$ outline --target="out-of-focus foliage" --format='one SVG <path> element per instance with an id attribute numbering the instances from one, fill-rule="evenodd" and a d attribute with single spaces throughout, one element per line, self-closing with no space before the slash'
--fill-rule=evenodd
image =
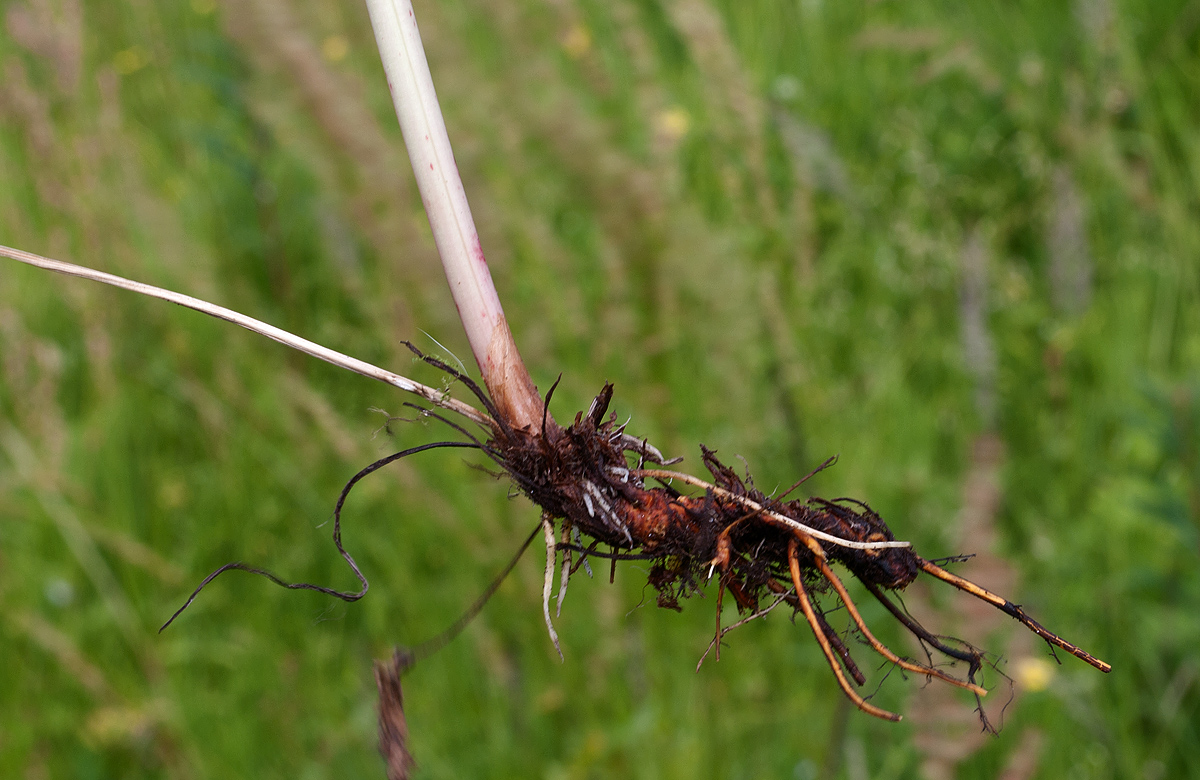
<path id="1" fill-rule="evenodd" d="M 842 459 L 808 488 L 866 499 L 927 556 L 979 551 L 992 568 L 977 576 L 1115 666 L 1107 677 L 1069 658 L 1055 666 L 1041 645 L 935 587 L 914 585 L 907 601 L 934 625 L 995 649 L 1017 686 L 999 739 L 979 739 L 971 702 L 891 674 L 874 700 L 911 716 L 896 726 L 848 710 L 806 629 L 777 614 L 730 634 L 721 660 L 692 671 L 711 636 L 713 598 L 690 602 L 682 615 L 655 609 L 637 564 L 574 579 L 558 625 L 567 662 L 559 664 L 540 619 L 541 556 L 525 559 L 466 634 L 405 678 L 418 777 L 931 777 L 1180 778 L 1200 775 L 1200 203 L 1200 4 L 1171 0 L 829 2 L 761 0 L 450 0 L 416 6 L 431 64 L 486 251 L 525 360 L 542 389 L 563 373 L 553 412 L 569 420 L 608 379 L 631 429 L 696 467 L 699 442 L 747 461 L 761 487 L 789 484 L 833 452 Z M 472 601 L 536 522 L 535 510 L 456 452 L 429 453 L 367 480 L 349 501 L 344 534 L 373 588 L 351 606 L 234 573 L 216 582 L 165 635 L 155 631 L 207 572 L 232 559 L 266 566 L 288 578 L 352 586 L 328 539 L 333 501 L 348 476 L 384 452 L 453 434 L 434 425 L 385 424 L 375 407 L 401 414 L 405 397 L 228 326 L 156 301 L 2 262 L 0 285 L 0 772 L 3 777 L 378 777 L 370 659 L 433 635 Z M 7 0 L 0 37 L 0 241 L 222 302 L 346 352 L 438 383 L 398 343 L 403 339 L 469 356 L 433 250 L 362 7 L 355 3 L 267 0 L 113 3 L 88 0 Z M 907 648 L 881 608 L 865 610 L 883 638 Z M 994 713 L 1011 694 L 994 674 Z"/>

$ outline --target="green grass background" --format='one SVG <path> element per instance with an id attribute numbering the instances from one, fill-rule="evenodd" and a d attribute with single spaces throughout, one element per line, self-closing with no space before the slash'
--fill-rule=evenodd
<path id="1" fill-rule="evenodd" d="M 638 564 L 574 580 L 558 625 L 567 662 L 560 665 L 541 624 L 541 554 L 530 554 L 463 636 L 404 679 L 418 777 L 1180 778 L 1200 776 L 1200 33 L 1200 2 L 1131 0 L 896 2 L 741 0 L 450 0 L 417 4 L 424 40 L 484 247 L 524 359 L 543 391 L 562 372 L 553 412 L 567 421 L 610 379 L 619 416 L 695 473 L 701 441 L 736 465 L 743 456 L 763 489 L 788 484 L 832 453 L 842 456 L 810 489 L 865 499 L 928 557 L 973 551 L 991 558 L 1008 593 L 1049 626 L 1114 664 L 1108 677 L 1068 657 L 1041 690 L 1017 673 L 1047 650 L 934 586 L 909 589 L 933 625 L 993 649 L 1018 683 L 999 738 L 980 739 L 971 701 L 891 673 L 874 700 L 909 717 L 889 725 L 848 709 L 806 627 L 778 613 L 729 635 L 721 661 L 693 670 L 712 633 L 712 594 L 677 613 L 655 609 Z M 0 776 L 30 778 L 379 778 L 370 660 L 435 634 L 481 591 L 537 520 L 535 509 L 459 451 L 431 452 L 368 479 L 348 502 L 344 539 L 373 583 L 369 596 L 351 606 L 233 572 L 211 586 L 166 634 L 155 631 L 206 573 L 232 559 L 265 566 L 291 579 L 354 587 L 329 540 L 333 499 L 354 471 L 393 449 L 448 436 L 435 424 L 380 426 L 407 398 L 230 326 L 163 303 L 3 261 L 0 280 Z M 399 136 L 364 8 L 358 2 L 7 0 L 0 43 L 0 242 L 215 300 L 366 360 L 439 383 L 398 344 L 403 338 L 468 359 Z M 867 619 L 896 647 L 912 652 L 888 616 L 863 602 Z M 1011 694 L 1005 679 L 991 673 L 995 714 Z M 858 649 L 875 685 L 887 672 Z"/>

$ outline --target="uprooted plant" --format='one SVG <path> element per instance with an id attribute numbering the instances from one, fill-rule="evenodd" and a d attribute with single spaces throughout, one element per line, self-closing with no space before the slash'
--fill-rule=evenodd
<path id="1" fill-rule="evenodd" d="M 862 712 L 896 722 L 902 717 L 872 704 L 856 688 L 867 683 L 844 638 L 825 617 L 833 609 L 844 609 L 851 621 L 851 632 L 894 667 L 968 690 L 978 698 L 988 693 L 975 679 L 988 659 L 986 652 L 962 640 L 936 635 L 911 616 L 888 594 L 908 587 L 922 571 L 998 608 L 1056 647 L 1107 673 L 1112 667 L 1043 627 L 1016 604 L 950 572 L 915 553 L 908 542 L 897 541 L 884 520 L 864 502 L 852 498 L 787 500 L 787 495 L 833 462 L 832 457 L 779 496 L 767 496 L 718 460 L 714 452 L 701 445 L 702 459 L 713 481 L 656 466 L 670 465 L 656 447 L 627 433 L 609 410 L 614 387 L 607 383 L 588 408 L 564 429 L 548 414 L 554 387 L 547 394 L 538 426 L 519 428 L 510 423 L 480 386 L 458 370 L 408 344 L 418 357 L 464 384 L 488 412 L 469 415 L 485 431 L 481 437 L 437 411 L 411 404 L 424 416 L 440 420 L 462 436 L 463 440 L 437 442 L 406 449 L 372 463 L 349 480 L 335 506 L 333 537 L 338 550 L 361 583 L 360 591 L 344 592 L 308 583 L 288 583 L 268 571 L 238 562 L 226 564 L 207 577 L 163 627 L 168 627 L 212 580 L 234 568 L 260 574 L 287 588 L 314 590 L 352 602 L 366 595 L 368 582 L 341 540 L 341 511 L 350 492 L 361 479 L 396 460 L 438 447 L 472 448 L 484 453 L 541 511 L 541 521 L 510 564 L 472 608 L 447 631 L 419 648 L 401 653 L 404 668 L 448 642 L 476 614 L 541 530 L 547 550 L 542 611 L 550 637 L 561 657 L 561 646 L 551 618 L 550 602 L 558 572 L 557 604 L 560 611 L 572 575 L 590 559 L 649 561 L 648 583 L 656 589 L 658 606 L 678 610 L 680 601 L 698 593 L 716 577 L 716 630 L 709 647 L 718 653 L 726 633 L 785 604 L 806 619 L 842 691 Z M 841 565 L 910 632 L 927 656 L 924 663 L 897 655 L 873 635 L 833 566 Z M 731 626 L 721 627 L 722 603 L 726 590 L 747 617 Z M 965 680 L 951 675 L 933 662 L 933 651 L 967 666 Z M 677 482 L 704 489 L 701 495 L 687 495 L 672 487 Z M 817 594 L 832 596 L 833 608 L 822 607 Z M 992 729 L 981 705 L 977 710 L 984 728 Z M 437 406 L 451 407 L 444 397 L 431 399 Z"/>
<path id="2" fill-rule="evenodd" d="M 856 688 L 866 682 L 844 636 L 825 617 L 834 608 L 846 610 L 854 634 L 891 665 L 985 695 L 976 678 L 988 656 L 968 643 L 935 635 L 910 616 L 893 597 L 923 572 L 998 607 L 1049 643 L 1106 672 L 1111 667 L 1041 626 L 1015 604 L 949 572 L 915 553 L 867 504 L 855 499 L 787 499 L 803 480 L 781 495 L 766 495 L 719 461 L 713 451 L 700 448 L 711 482 L 673 470 L 658 449 L 628 433 L 608 411 L 614 388 L 606 384 L 589 409 L 564 428 L 549 411 L 554 387 L 542 399 L 522 363 L 493 286 L 456 167 L 411 8 L 408 0 L 368 0 L 368 7 L 408 151 L 455 302 L 482 375 L 483 386 L 436 358 L 418 355 L 465 386 L 484 408 L 478 409 L 445 393 L 321 346 L 219 306 L 96 271 L 1 247 L 0 254 L 57 272 L 83 277 L 169 300 L 230 321 L 329 362 L 415 394 L 426 402 L 419 413 L 443 421 L 462 438 L 406 449 L 369 465 L 350 480 L 336 503 L 334 542 L 361 582 L 361 590 L 349 594 L 306 583 L 293 584 L 239 562 L 221 568 L 202 583 L 184 607 L 217 575 L 232 568 L 256 571 L 287 587 L 312 589 L 352 601 L 365 595 L 368 582 L 341 543 L 341 509 L 350 491 L 363 478 L 391 462 L 438 446 L 476 449 L 493 462 L 541 511 L 540 522 L 520 549 L 524 552 L 541 531 L 547 552 L 542 611 L 552 640 L 559 647 L 549 611 L 557 572 L 560 609 L 571 575 L 594 559 L 647 561 L 660 606 L 672 609 L 716 578 L 717 623 L 710 648 L 719 653 L 723 635 L 785 604 L 807 622 L 843 692 L 864 712 L 893 721 L 901 717 L 871 704 Z M 485 602 L 499 580 L 447 634 L 377 672 L 381 694 L 381 735 L 396 760 L 395 777 L 404 776 L 412 759 L 404 748 L 398 672 L 415 657 L 447 641 Z M 926 654 L 923 662 L 901 657 L 873 636 L 833 565 L 843 567 L 913 635 Z M 731 626 L 720 626 L 721 604 L 727 591 L 745 617 Z M 932 659 L 935 652 L 967 667 L 964 680 L 951 675 Z M 676 484 L 699 489 L 685 494 Z"/>
<path id="3" fill-rule="evenodd" d="M 649 582 L 658 592 L 658 606 L 679 610 L 679 600 L 697 593 L 712 577 L 717 576 L 717 626 L 711 649 L 732 627 L 720 627 L 722 597 L 727 590 L 740 610 L 758 618 L 784 602 L 805 617 L 845 695 L 864 712 L 892 721 L 901 717 L 870 704 L 846 679 L 863 686 L 865 679 L 840 634 L 829 623 L 812 593 L 832 590 L 835 602 L 847 611 L 859 636 L 888 663 L 986 696 L 975 680 L 987 654 L 963 641 L 936 636 L 901 609 L 886 592 L 904 589 L 923 571 L 1001 609 L 1047 641 L 1107 673 L 1111 667 L 1041 626 L 1017 605 L 951 573 L 916 554 L 907 542 L 897 541 L 883 519 L 865 503 L 850 498 L 793 500 L 765 495 L 717 460 L 715 453 L 701 445 L 703 461 L 713 478 L 711 483 L 680 472 L 645 465 L 665 465 L 662 453 L 645 441 L 629 435 L 608 410 L 614 387 L 606 385 L 588 410 L 563 429 L 548 414 L 553 389 L 547 394 L 540 426 L 530 429 L 510 426 L 478 384 L 439 360 L 412 350 L 468 387 L 491 414 L 486 441 L 431 410 L 422 413 L 445 421 L 469 440 L 426 445 L 378 461 L 350 482 L 338 502 L 338 515 L 349 489 L 365 474 L 395 459 L 435 446 L 465 446 L 482 450 L 540 510 L 547 551 L 543 611 L 550 637 L 562 655 L 548 608 L 560 554 L 559 609 L 571 576 L 589 558 L 650 561 Z M 830 563 L 841 564 L 911 632 L 921 646 L 968 665 L 965 682 L 934 666 L 899 657 L 874 637 Z M 684 495 L 670 485 L 676 481 L 705 489 L 701 496 Z M 659 481 L 660 487 L 647 487 L 647 480 Z"/>

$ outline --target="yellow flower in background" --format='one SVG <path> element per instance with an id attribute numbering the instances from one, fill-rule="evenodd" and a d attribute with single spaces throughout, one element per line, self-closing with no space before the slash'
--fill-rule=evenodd
<path id="1" fill-rule="evenodd" d="M 1016 661 L 1014 667 L 1014 680 L 1022 690 L 1030 692 L 1039 692 L 1047 689 L 1056 673 L 1054 666 L 1043 658 L 1029 657 L 1023 657 Z"/>
<path id="2" fill-rule="evenodd" d="M 213 13 L 216 9 L 216 4 L 215 0 L 191 0 L 190 5 L 191 9 L 198 15 L 205 16 Z"/>
<path id="3" fill-rule="evenodd" d="M 672 106 L 658 112 L 655 117 L 654 124 L 656 134 L 668 141 L 673 142 L 677 141 L 687 134 L 690 128 L 691 118 L 687 110 L 680 106 Z"/>
<path id="4" fill-rule="evenodd" d="M 592 43 L 591 33 L 586 26 L 577 23 L 571 27 L 562 39 L 562 45 L 567 55 L 573 59 L 580 59 L 591 49 Z"/>
<path id="5" fill-rule="evenodd" d="M 321 45 L 321 51 L 322 55 L 326 61 L 334 63 L 342 61 L 348 55 L 349 49 L 349 41 L 344 35 L 332 35 L 324 39 Z"/>

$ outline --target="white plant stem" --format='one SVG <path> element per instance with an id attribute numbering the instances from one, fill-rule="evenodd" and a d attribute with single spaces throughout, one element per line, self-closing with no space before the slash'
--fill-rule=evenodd
<path id="1" fill-rule="evenodd" d="M 454 157 L 424 52 L 410 0 L 366 0 L 388 84 L 420 192 L 455 303 L 485 383 L 500 414 L 514 427 L 532 427 L 541 424 L 543 404 L 521 359 L 499 301 L 478 236 Z"/>
<path id="2" fill-rule="evenodd" d="M 337 366 L 415 394 L 440 407 L 456 413 L 494 430 L 494 422 L 487 415 L 439 390 L 424 385 L 387 370 L 335 351 L 243 314 L 196 298 L 73 264 L 48 258 L 13 248 L 0 246 L 0 255 L 30 265 L 63 274 L 99 282 L 180 305 L 232 323 Z"/>

